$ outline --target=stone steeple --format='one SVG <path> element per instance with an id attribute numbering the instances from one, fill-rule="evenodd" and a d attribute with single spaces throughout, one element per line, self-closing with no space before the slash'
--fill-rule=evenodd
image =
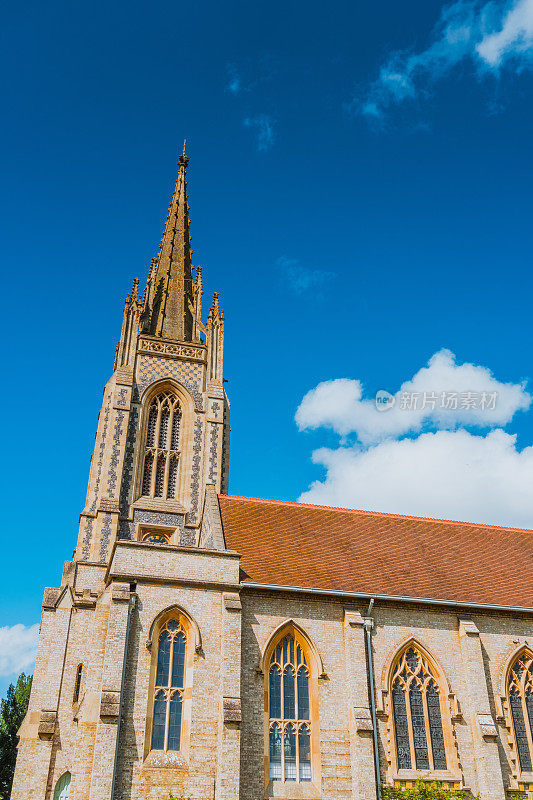
<path id="1" fill-rule="evenodd" d="M 184 151 L 179 158 L 179 172 L 168 214 L 158 257 L 152 260 L 144 295 L 139 297 L 137 279 L 125 301 L 121 334 L 116 353 L 113 373 L 105 387 L 89 478 L 87 501 L 80 518 L 80 529 L 76 560 L 107 564 L 116 541 L 127 539 L 142 541 L 154 525 L 160 533 L 162 525 L 169 542 L 189 546 L 197 541 L 206 485 L 214 486 L 217 491 L 228 491 L 229 405 L 224 389 L 223 366 L 224 318 L 216 293 L 205 324 L 201 320 L 203 291 L 201 267 L 195 267 L 196 278 L 193 282 L 186 183 L 187 156 Z M 150 412 L 159 402 L 171 404 L 179 421 L 170 447 L 164 419 L 156 424 L 157 442 L 148 431 Z"/>
<path id="2" fill-rule="evenodd" d="M 178 161 L 179 170 L 157 259 L 153 260 L 148 278 L 145 294 L 145 304 L 142 316 L 142 329 L 144 333 L 170 340 L 192 341 L 197 338 L 195 291 L 193 276 L 191 241 L 189 230 L 189 209 L 187 197 L 186 170 L 190 159 L 185 154 L 185 143 Z"/>

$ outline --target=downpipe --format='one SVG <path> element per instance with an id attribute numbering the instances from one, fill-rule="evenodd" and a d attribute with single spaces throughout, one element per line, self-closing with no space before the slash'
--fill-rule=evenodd
<path id="1" fill-rule="evenodd" d="M 112 782 L 110 800 L 114 800 L 115 795 L 116 779 L 118 761 L 120 742 L 121 727 L 123 715 L 124 699 L 124 691 L 127 665 L 127 661 L 131 631 L 132 619 L 136 604 L 137 597 L 133 593 L 128 602 L 128 612 L 123 659 L 121 680 L 119 710 L 118 713 L 116 742 L 113 769 Z"/>
<path id="2" fill-rule="evenodd" d="M 374 671 L 372 649 L 371 633 L 374 626 L 374 622 L 370 615 L 371 615 L 374 603 L 373 597 L 370 602 L 366 617 L 364 621 L 365 639 L 365 649 L 369 687 L 370 706 L 372 726 L 372 730 L 376 794 L 377 800 L 381 800 L 381 780 L 379 756 L 379 747 L 375 699 L 374 676 Z"/>

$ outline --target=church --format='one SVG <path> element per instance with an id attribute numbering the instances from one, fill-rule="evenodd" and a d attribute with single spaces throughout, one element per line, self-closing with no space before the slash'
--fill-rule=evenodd
<path id="1" fill-rule="evenodd" d="M 105 387 L 76 549 L 64 566 L 60 586 L 44 590 L 37 660 L 28 712 L 21 728 L 12 800 L 168 800 L 170 795 L 198 800 L 379 800 L 384 786 L 411 787 L 418 778 L 469 791 L 483 800 L 503 800 L 533 792 L 533 531 L 235 496 L 228 493 L 230 409 L 223 378 L 224 317 L 217 293 L 203 322 L 202 268 L 192 265 L 186 178 L 188 156 L 179 156 L 178 173 L 158 257 L 152 261 L 142 297 L 136 279 L 126 301 L 113 372 Z"/>

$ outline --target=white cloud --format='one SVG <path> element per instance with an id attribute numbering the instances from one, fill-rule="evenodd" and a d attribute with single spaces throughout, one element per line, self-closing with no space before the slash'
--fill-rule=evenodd
<path id="1" fill-rule="evenodd" d="M 243 121 L 244 126 L 255 130 L 257 137 L 257 149 L 262 152 L 269 150 L 273 146 L 275 137 L 275 122 L 271 116 L 267 114 L 260 114 L 253 117 L 246 117 Z"/>
<path id="2" fill-rule="evenodd" d="M 303 266 L 299 260 L 281 256 L 276 260 L 276 264 L 283 270 L 287 285 L 293 291 L 298 294 L 305 292 L 313 288 L 317 288 L 329 280 L 334 277 L 334 273 L 325 270 L 315 269 Z"/>
<path id="3" fill-rule="evenodd" d="M 22 671 L 32 669 L 35 661 L 37 649 L 39 627 L 38 623 L 27 627 L 20 623 L 12 626 L 0 627 L 0 676 L 7 676 L 16 675 Z"/>
<path id="4" fill-rule="evenodd" d="M 490 0 L 484 4 L 476 0 L 458 0 L 443 9 L 434 30 L 431 44 L 425 49 L 418 52 L 408 51 L 394 51 L 380 69 L 378 77 L 363 96 L 356 97 L 350 107 L 357 112 L 373 119 L 382 119 L 391 107 L 425 93 L 431 84 L 444 76 L 462 61 L 470 60 L 481 74 L 498 71 L 505 63 L 520 69 L 529 64 L 533 55 L 533 0 Z"/>
<path id="5" fill-rule="evenodd" d="M 420 431 L 424 428 L 453 429 L 460 427 L 494 427 L 507 424 L 518 410 L 529 409 L 532 398 L 523 384 L 504 383 L 497 380 L 487 368 L 469 363 L 457 364 L 453 352 L 443 349 L 432 356 L 427 366 L 419 370 L 411 380 L 404 382 L 395 396 L 395 405 L 387 411 L 377 411 L 375 399 L 363 399 L 363 386 L 359 380 L 344 378 L 323 382 L 306 394 L 296 412 L 296 421 L 300 429 L 330 428 L 343 436 L 354 433 L 363 445 L 370 445 L 384 439 Z M 412 403 L 418 407 L 413 409 L 406 407 Z"/>
<path id="6" fill-rule="evenodd" d="M 421 434 L 417 439 L 389 440 L 366 450 L 359 448 L 320 449 L 313 453 L 313 462 L 326 468 L 326 479 L 314 483 L 298 498 L 302 502 L 387 512 L 529 528 L 533 527 L 533 446 L 517 451 L 515 437 L 497 428 L 484 436 L 476 436 L 464 430 Z"/>
<path id="7" fill-rule="evenodd" d="M 514 4 L 507 4 L 507 9 L 502 21 L 500 29 L 493 33 L 483 37 L 476 47 L 477 54 L 492 68 L 500 66 L 505 59 L 510 58 L 520 59 L 525 58 L 531 58 L 533 54 L 533 0 L 519 0 Z"/>
<path id="8" fill-rule="evenodd" d="M 312 462 L 325 468 L 325 477 L 313 483 L 299 499 L 304 502 L 422 516 L 438 517 L 533 528 L 533 447 L 517 448 L 516 436 L 502 430 L 519 410 L 528 410 L 532 400 L 523 383 L 505 383 L 497 380 L 487 368 L 469 363 L 457 364 L 454 354 L 443 348 L 395 394 L 396 403 L 386 411 L 378 411 L 374 399 L 365 399 L 361 380 L 342 378 L 323 382 L 305 395 L 296 413 L 296 421 L 300 429 L 330 428 L 343 438 L 337 448 L 319 448 L 312 454 Z M 417 396 L 418 410 L 401 409 L 402 400 Z M 457 408 L 440 408 L 440 402 L 457 394 Z M 496 395 L 495 407 L 481 409 L 481 398 Z M 460 407 L 465 397 L 477 404 L 475 408 Z M 355 435 L 357 441 L 351 444 L 345 437 Z M 481 428 L 489 429 L 484 436 L 479 432 Z M 466 427 L 478 429 L 471 433 Z M 425 392 L 426 404 L 422 409 Z"/>

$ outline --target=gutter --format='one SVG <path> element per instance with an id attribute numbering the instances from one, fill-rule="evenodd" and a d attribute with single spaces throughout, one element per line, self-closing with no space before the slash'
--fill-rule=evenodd
<path id="1" fill-rule="evenodd" d="M 381 800 L 381 780 L 379 756 L 379 747 L 376 710 L 375 698 L 374 673 L 371 634 L 374 624 L 371 615 L 374 603 L 374 598 L 371 598 L 366 617 L 364 621 L 365 641 L 365 652 L 367 664 L 367 670 L 370 700 L 370 706 L 372 725 L 372 732 L 376 794 L 377 800 Z"/>
<path id="2" fill-rule="evenodd" d="M 117 768 L 120 740 L 121 726 L 123 714 L 124 700 L 124 691 L 126 674 L 127 660 L 131 630 L 131 623 L 134 610 L 135 610 L 137 597 L 133 593 L 128 602 L 128 612 L 125 639 L 122 669 L 119 707 L 117 723 L 117 731 L 115 753 L 114 759 L 110 800 L 114 800 L 115 794 Z"/>
<path id="3" fill-rule="evenodd" d="M 454 608 L 473 609 L 484 611 L 495 611 L 521 613 L 533 615 L 533 607 L 513 606 L 448 600 L 401 596 L 327 589 L 268 584 L 245 581 L 241 582 L 241 588 L 247 587 L 260 590 L 291 592 L 358 599 L 370 601 L 371 599 L 414 604 L 437 605 Z"/>

